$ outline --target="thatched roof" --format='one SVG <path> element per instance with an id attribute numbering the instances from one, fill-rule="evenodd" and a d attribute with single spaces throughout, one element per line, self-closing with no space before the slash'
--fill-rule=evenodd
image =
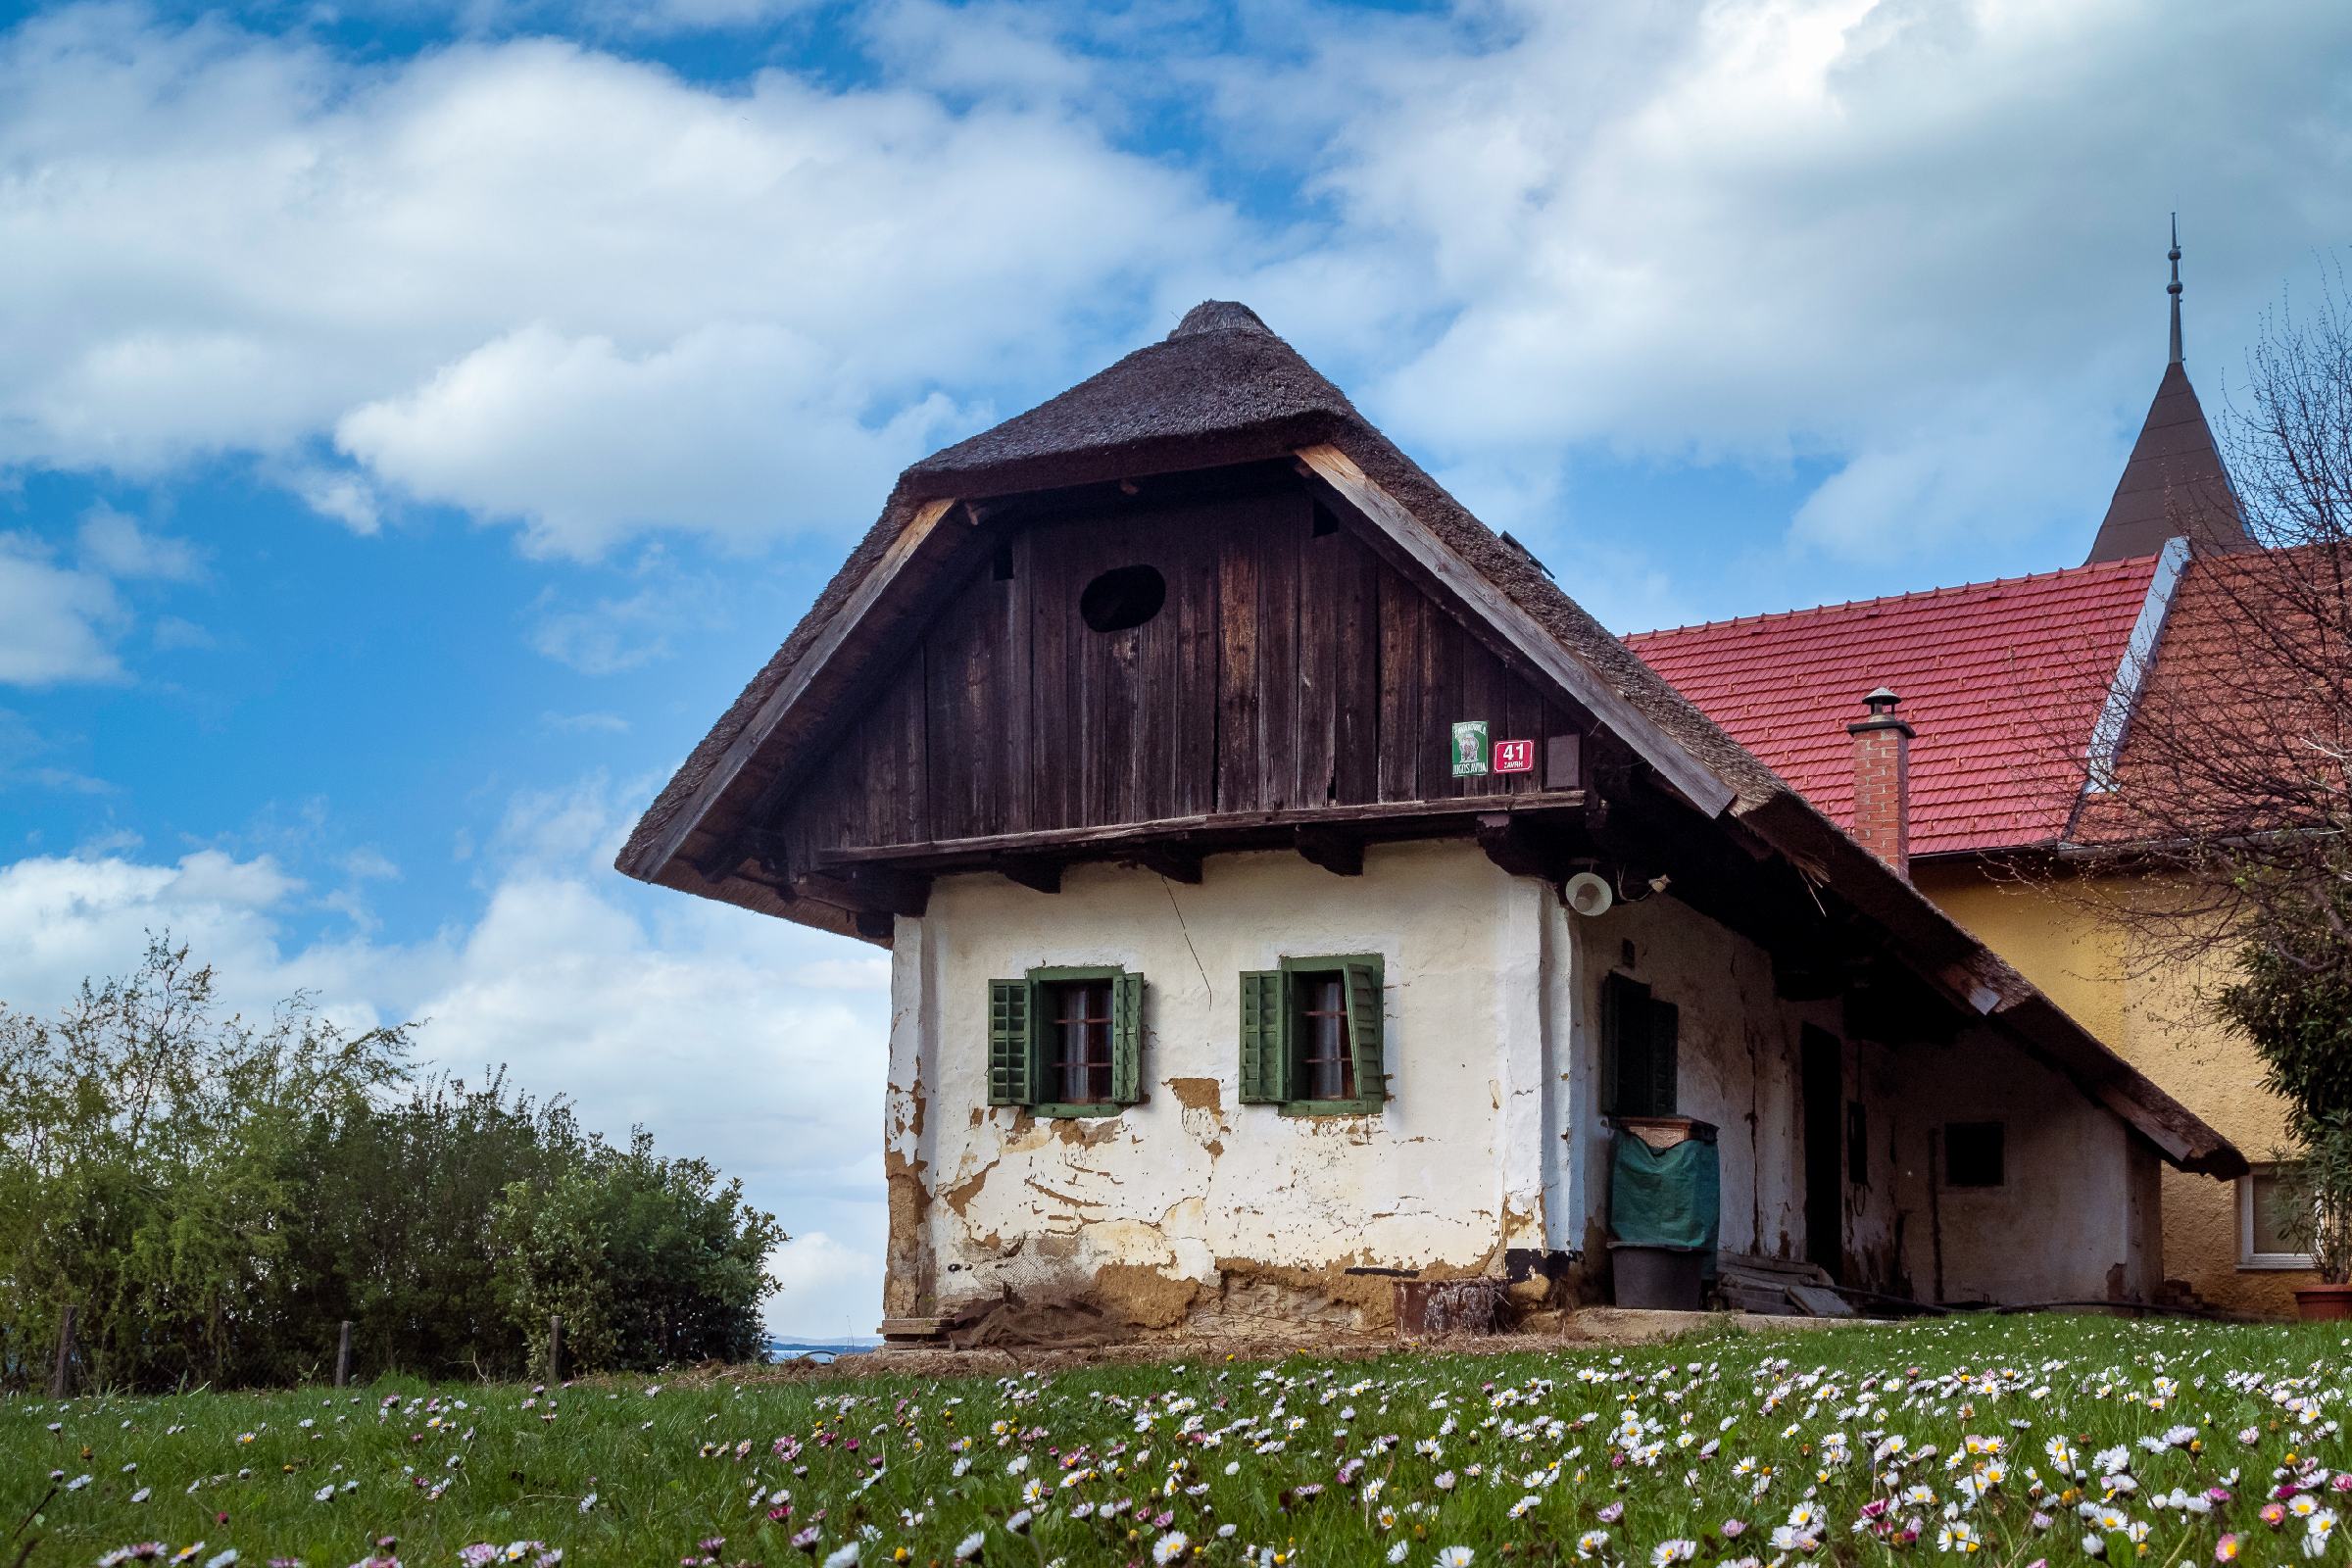
<path id="1" fill-rule="evenodd" d="M 2231 1175 L 2245 1163 L 2233 1148 L 2079 1027 L 1903 879 L 1835 826 L 1585 612 L 1526 554 L 1501 540 L 1366 419 L 1344 395 L 1244 304 L 1212 301 L 1194 308 L 1169 335 L 1027 412 L 906 468 L 877 521 L 791 634 L 650 807 L 616 861 L 630 876 L 688 885 L 666 855 L 700 819 L 743 808 L 734 775 L 747 752 L 771 743 L 753 726 L 767 703 L 926 504 L 1046 490 L 1273 459 L 1324 444 L 1339 449 L 1407 514 L 1536 623 L 1585 674 L 1588 693 L 1610 710 L 1599 716 L 1709 816 L 1725 814 L 1890 931 L 1928 972 L 2021 1031 L 2185 1167 Z"/>

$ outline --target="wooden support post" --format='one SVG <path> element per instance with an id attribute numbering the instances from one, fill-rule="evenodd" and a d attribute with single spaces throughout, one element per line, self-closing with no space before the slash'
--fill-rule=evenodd
<path id="1" fill-rule="evenodd" d="M 350 1320 L 342 1320 L 340 1325 L 333 1385 L 338 1389 L 349 1386 L 352 1353 L 352 1335 L 353 1325 Z"/>
<path id="2" fill-rule="evenodd" d="M 77 1305 L 69 1303 L 62 1310 L 49 1394 L 52 1398 L 64 1398 L 70 1395 L 78 1309 Z"/>
<path id="3" fill-rule="evenodd" d="M 1362 875 L 1364 848 L 1362 838 L 1326 828 L 1302 826 L 1295 831 L 1295 843 L 1298 854 L 1310 863 L 1340 876 L 1358 876 Z"/>
<path id="4" fill-rule="evenodd" d="M 552 1385 L 561 1383 L 563 1378 L 563 1320 L 561 1315 L 551 1315 L 548 1344 L 548 1382 Z"/>

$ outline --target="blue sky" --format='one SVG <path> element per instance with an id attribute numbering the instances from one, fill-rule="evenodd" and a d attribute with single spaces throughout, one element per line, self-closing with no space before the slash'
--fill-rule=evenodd
<path id="1" fill-rule="evenodd" d="M 216 960 L 246 1006 L 305 986 L 353 1022 L 421 1017 L 431 1059 L 576 1096 L 588 1120 L 718 1158 L 793 1230 L 776 1325 L 811 1335 L 869 1330 L 878 1298 L 883 964 L 873 951 L 624 882 L 607 867 L 632 815 L 796 619 L 908 460 L 1030 404 L 1158 333 L 1201 297 L 1247 299 L 1489 520 L 1526 539 L 1611 626 L 1629 629 L 2071 564 L 2081 559 L 2162 365 L 2164 215 L 2182 212 L 2190 368 L 2218 416 L 2258 322 L 2352 238 L 2352 11 L 2323 3 L 2224 7 L 1722 0 L 1706 5 L 978 4 L 689 0 L 576 5 L 390 0 L 381 6 L 66 7 L 12 14 L 0 40 L 0 997 L 44 1008 L 167 926 Z"/>

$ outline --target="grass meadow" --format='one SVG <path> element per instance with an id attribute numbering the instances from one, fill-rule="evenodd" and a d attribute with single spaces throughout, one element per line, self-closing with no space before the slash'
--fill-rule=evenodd
<path id="1" fill-rule="evenodd" d="M 1178 1362 L 958 1379 L 718 1377 L 587 1381 L 562 1388 L 385 1382 L 361 1390 L 0 1401 L 0 1563 L 418 1564 L 1139 1564 L 1865 1563 L 1975 1557 L 1987 1564 L 2290 1562 L 2346 1557 L 2352 1471 L 2338 1423 L 2352 1370 L 2352 1341 L 2342 1332 L 2038 1315 L 1772 1335 L 1707 1334 L 1652 1348 L 1247 1362 L 1206 1354 Z"/>

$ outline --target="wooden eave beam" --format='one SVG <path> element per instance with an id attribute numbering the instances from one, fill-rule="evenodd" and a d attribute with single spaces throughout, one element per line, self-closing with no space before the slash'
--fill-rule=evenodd
<path id="1" fill-rule="evenodd" d="M 820 867 L 829 871 L 864 864 L 893 864 L 929 871 L 995 870 L 1046 860 L 1138 860 L 1138 846 L 1177 845 L 1199 855 L 1224 850 L 1294 846 L 1300 827 L 1349 834 L 1365 840 L 1474 833 L 1480 813 L 1574 819 L 1581 817 L 1588 797 L 1583 790 L 1567 790 L 1250 812 L 1212 813 L 1133 823 L 1048 829 L 969 838 L 832 849 L 818 854 Z"/>
<path id="2" fill-rule="evenodd" d="M 1510 875 L 1548 878 L 1551 858 L 1527 820 L 1507 812 L 1489 812 L 1478 815 L 1476 835 L 1481 849 L 1493 863 Z"/>
<path id="3" fill-rule="evenodd" d="M 1182 844 L 1148 844 L 1133 848 L 1124 858 L 1140 867 L 1151 870 L 1170 881 L 1197 886 L 1202 879 L 1202 856 L 1200 851 Z"/>
<path id="4" fill-rule="evenodd" d="M 840 875 L 821 872 L 803 873 L 792 878 L 789 889 L 794 897 L 819 900 L 856 912 L 920 917 L 926 910 L 931 879 L 927 876 L 889 866 L 858 866 L 845 868 Z"/>
<path id="5" fill-rule="evenodd" d="M 1044 894 L 1057 894 L 1061 891 L 1062 864 L 1057 860 L 1047 858 L 1006 857 L 998 863 L 997 868 L 1004 876 L 1019 885 Z"/>
<path id="6" fill-rule="evenodd" d="M 1298 450 L 1299 470 L 1318 492 L 1369 525 L 1372 544 L 1405 573 L 1501 639 L 1516 660 L 1537 670 L 1624 740 L 1646 762 L 1709 817 L 1721 814 L 1736 798 L 1736 792 L 1568 651 L 1530 614 L 1396 501 L 1336 445 L 1322 444 Z"/>
<path id="7" fill-rule="evenodd" d="M 1351 877 L 1362 875 L 1364 859 L 1364 838 L 1333 827 L 1307 825 L 1294 829 L 1294 844 L 1298 854 L 1309 862 L 1336 875 Z"/>

